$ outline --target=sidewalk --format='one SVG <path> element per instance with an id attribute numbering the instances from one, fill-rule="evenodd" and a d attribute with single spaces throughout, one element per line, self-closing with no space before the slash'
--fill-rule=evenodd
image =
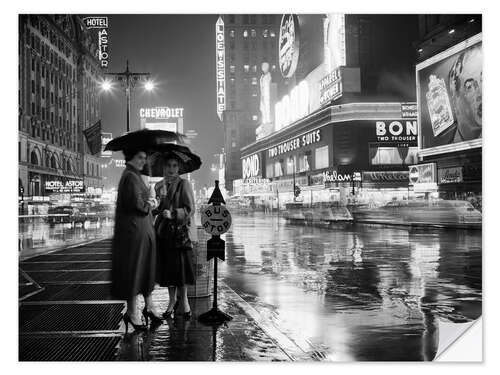
<path id="1" fill-rule="evenodd" d="M 121 317 L 125 309 L 124 301 L 112 300 L 110 295 L 111 241 L 108 239 L 37 256 L 20 262 L 19 293 L 19 361 L 102 361 L 125 360 L 182 361 L 289 361 L 297 358 L 297 348 L 286 337 L 282 337 L 251 311 L 245 309 L 245 302 L 222 282 L 219 295 L 219 308 L 232 316 L 233 320 L 216 329 L 198 322 L 197 317 L 211 307 L 211 298 L 192 298 L 191 305 L 194 315 L 190 322 L 178 316 L 171 322 L 165 322 L 159 327 L 142 332 L 133 332 L 132 327 L 127 335 Z M 161 311 L 166 309 L 168 298 L 167 288 L 157 288 L 153 295 Z M 42 289 L 26 288 L 26 274 Z"/>

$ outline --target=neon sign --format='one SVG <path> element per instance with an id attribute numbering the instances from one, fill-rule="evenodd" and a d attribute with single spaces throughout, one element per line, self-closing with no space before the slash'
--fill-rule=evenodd
<path id="1" fill-rule="evenodd" d="M 219 17 L 216 23 L 216 73 L 217 95 L 217 114 L 222 122 L 222 115 L 225 108 L 225 103 L 226 99 L 225 92 L 225 51 L 224 28 L 224 23 L 221 16 Z"/>
<path id="2" fill-rule="evenodd" d="M 310 113 L 309 106 L 309 87 L 307 81 L 303 81 L 297 86 L 296 86 L 291 90 L 290 95 L 285 95 L 281 100 L 281 101 L 275 104 L 275 129 L 278 130 L 303 117 Z"/>

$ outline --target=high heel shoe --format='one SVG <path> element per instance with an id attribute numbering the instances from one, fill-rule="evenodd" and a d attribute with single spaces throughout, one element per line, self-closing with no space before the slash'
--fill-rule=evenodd
<path id="1" fill-rule="evenodd" d="M 164 319 L 170 320 L 174 319 L 174 310 L 170 311 L 166 310 L 168 311 L 165 311 L 162 315 Z"/>
<path id="2" fill-rule="evenodd" d="M 147 311 L 146 307 L 145 307 L 142 312 L 146 322 L 146 324 L 147 326 L 149 322 L 149 318 L 151 319 L 151 323 L 154 325 L 161 324 L 163 321 L 163 319 L 157 316 L 153 313 L 151 311 Z"/>
<path id="3" fill-rule="evenodd" d="M 125 313 L 122 318 L 125 324 L 126 333 L 128 333 L 128 325 L 130 324 L 133 326 L 134 330 L 143 330 L 147 328 L 147 326 L 142 324 L 136 324 L 133 322 L 128 314 L 129 313 Z"/>

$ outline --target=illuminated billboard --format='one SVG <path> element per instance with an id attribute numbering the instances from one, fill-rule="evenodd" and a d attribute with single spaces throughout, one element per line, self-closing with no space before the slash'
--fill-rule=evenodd
<path id="1" fill-rule="evenodd" d="M 483 62 L 482 45 L 482 34 L 479 34 L 417 65 L 417 88 L 420 154 L 424 156 L 446 152 L 458 151 L 482 146 L 482 66 Z"/>
<path id="2" fill-rule="evenodd" d="M 183 131 L 183 124 L 184 108 L 180 107 L 169 107 L 163 106 L 165 107 L 140 108 L 139 113 L 141 124 L 141 128 L 145 128 L 153 130 L 163 130 L 182 133 Z"/>

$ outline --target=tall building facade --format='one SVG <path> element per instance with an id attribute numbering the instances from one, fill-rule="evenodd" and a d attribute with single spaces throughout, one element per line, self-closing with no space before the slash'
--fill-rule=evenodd
<path id="1" fill-rule="evenodd" d="M 102 178 L 99 160 L 99 155 L 91 156 L 82 131 L 100 119 L 99 83 L 102 79 L 102 73 L 97 57 L 97 45 L 79 17 L 72 15 L 19 15 L 19 126 L 19 184 L 23 189 L 25 197 L 46 197 L 51 193 L 50 185 L 55 182 L 82 181 L 85 189 L 102 187 Z"/>
<path id="2" fill-rule="evenodd" d="M 454 200 L 467 200 L 477 209 L 482 210 L 482 67 L 483 63 L 482 42 L 482 16 L 473 14 L 447 15 L 419 15 L 419 40 L 416 46 L 418 57 L 416 69 L 419 133 L 418 151 L 420 162 L 413 169 L 414 187 L 443 199 Z"/>
<path id="3" fill-rule="evenodd" d="M 250 144 L 241 148 L 242 173 L 233 186 L 237 194 L 251 198 L 258 204 L 279 206 L 291 202 L 310 204 L 322 202 L 381 204 L 394 199 L 406 199 L 410 196 L 408 166 L 417 162 L 417 124 L 414 65 L 416 56 L 414 44 L 418 39 L 418 19 L 416 15 L 285 14 L 280 19 L 278 47 L 278 73 L 283 78 L 278 84 L 272 123 Z"/>
<path id="4" fill-rule="evenodd" d="M 232 190 L 232 181 L 241 175 L 240 148 L 255 141 L 255 131 L 261 122 L 260 99 L 260 81 L 262 74 L 262 64 L 267 63 L 273 79 L 279 79 L 277 72 L 277 37 L 280 15 L 268 14 L 264 15 L 230 14 L 220 16 L 216 26 L 216 32 L 224 33 L 223 44 L 217 44 L 223 50 L 224 64 L 224 107 L 220 114 L 221 120 L 224 126 L 225 172 L 225 186 L 228 190 Z M 218 85 L 223 83 L 218 79 Z"/>

